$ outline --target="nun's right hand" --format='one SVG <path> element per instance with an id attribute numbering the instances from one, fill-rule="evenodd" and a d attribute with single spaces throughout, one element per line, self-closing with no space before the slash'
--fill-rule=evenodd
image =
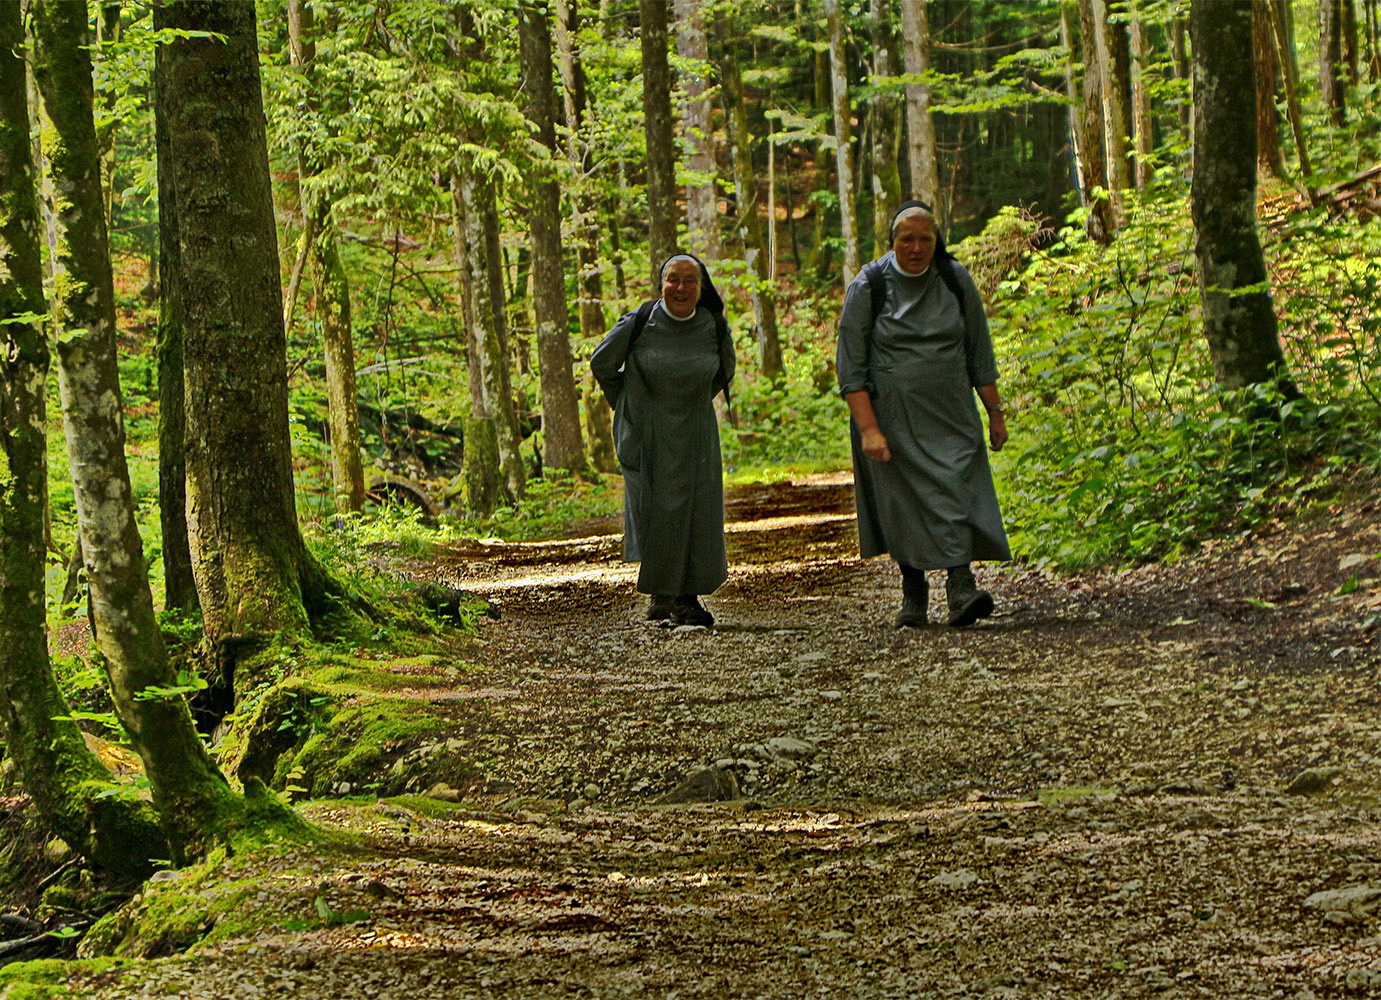
<path id="1" fill-rule="evenodd" d="M 865 456 L 872 460 L 886 462 L 890 461 L 891 455 L 887 440 L 881 431 L 877 427 L 861 432 L 862 448 Z"/>

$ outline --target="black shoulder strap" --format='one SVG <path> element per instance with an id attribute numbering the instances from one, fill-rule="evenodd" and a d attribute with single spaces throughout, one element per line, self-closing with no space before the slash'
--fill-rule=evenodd
<path id="1" fill-rule="evenodd" d="M 630 354 L 634 344 L 643 331 L 653 309 L 659 300 L 655 299 L 650 299 L 641 304 L 635 314 L 633 326 L 629 339 L 628 348 Z"/>
<path id="2" fill-rule="evenodd" d="M 967 310 L 965 297 L 955 269 L 955 258 L 947 253 L 937 256 L 935 262 L 938 273 L 948 288 L 958 301 L 961 313 L 961 317 L 967 320 Z"/>

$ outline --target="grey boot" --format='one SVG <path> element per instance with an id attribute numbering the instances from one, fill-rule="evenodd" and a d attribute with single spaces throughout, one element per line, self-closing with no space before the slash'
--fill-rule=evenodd
<path id="1" fill-rule="evenodd" d="M 948 624 L 955 627 L 965 627 L 994 613 L 994 601 L 989 593 L 977 587 L 971 568 L 968 564 L 949 568 L 946 587 L 949 616 Z"/>
<path id="2" fill-rule="evenodd" d="M 928 625 L 929 587 L 924 572 L 907 567 L 903 569 L 903 600 L 901 608 L 894 617 L 894 626 L 898 628 L 909 627 L 924 627 Z"/>

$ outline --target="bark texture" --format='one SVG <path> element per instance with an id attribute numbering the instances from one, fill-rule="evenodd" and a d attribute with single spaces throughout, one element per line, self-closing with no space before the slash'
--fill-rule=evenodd
<path id="1" fill-rule="evenodd" d="M 924 81 L 907 85 L 906 94 L 910 195 L 931 205 L 942 228 L 946 221 L 939 198 L 940 188 L 935 128 L 931 106 L 932 98 L 930 85 Z M 927 0 L 901 0 L 905 69 L 909 76 L 922 77 L 930 71 L 931 30 L 930 30 Z"/>
<path id="2" fill-rule="evenodd" d="M 492 212 L 493 183 L 463 168 L 453 180 L 453 200 L 457 221 L 457 257 L 461 273 L 461 294 L 468 338 L 467 349 L 472 412 L 465 428 L 464 455 L 467 506 L 476 513 L 489 514 L 501 504 L 512 504 L 523 496 L 524 471 L 519 451 L 520 437 L 515 413 L 505 380 L 506 356 L 492 261 L 497 221 Z"/>
<path id="3" fill-rule="evenodd" d="M 580 472 L 586 468 L 570 342 L 561 233 L 560 191 L 553 164 L 559 151 L 555 132 L 556 110 L 551 53 L 551 32 L 545 0 L 525 0 L 519 11 L 524 80 L 527 115 L 544 152 L 530 184 L 534 311 L 536 325 L 542 413 L 543 461 L 546 466 Z"/>
<path id="4" fill-rule="evenodd" d="M 1090 239 L 1105 244 L 1111 241 L 1116 224 L 1110 199 L 1105 193 L 1108 187 L 1107 155 L 1104 140 L 1103 74 L 1096 41 L 1095 11 L 1092 0 L 1079 0 L 1081 50 L 1084 64 L 1083 101 L 1079 142 L 1084 173 L 1083 203 L 1090 211 L 1084 228 Z"/>
<path id="5" fill-rule="evenodd" d="M 1285 167 L 1280 144 L 1279 123 L 1275 100 L 1276 96 L 1277 62 L 1271 19 L 1272 0 L 1253 0 L 1253 56 L 1256 62 L 1255 81 L 1258 175 L 1264 179 L 1284 179 Z"/>
<path id="6" fill-rule="evenodd" d="M 899 139 L 899 108 L 898 95 L 890 91 L 880 91 L 875 96 L 871 107 L 873 226 L 874 256 L 880 256 L 890 248 L 890 225 L 892 216 L 901 201 L 901 186 L 898 165 Z M 870 0 L 873 49 L 873 74 L 876 84 L 896 75 L 896 38 L 892 26 L 889 0 Z"/>
<path id="7" fill-rule="evenodd" d="M 687 246 L 704 259 L 712 261 L 721 256 L 720 221 L 716 184 L 717 175 L 713 99 L 709 82 L 710 56 L 702 0 L 675 0 L 677 52 L 681 60 L 682 86 L 687 96 L 682 116 L 684 135 L 688 148 L 686 167 L 689 175 L 686 189 L 687 211 Z"/>
<path id="8" fill-rule="evenodd" d="M 23 34 L 18 3 L 0 4 L 0 733 L 21 780 L 48 827 L 76 850 L 104 868 L 137 877 L 147 875 L 164 849 L 162 833 L 150 808 L 117 794 L 110 774 L 86 745 L 57 685 L 47 651 L 44 593 L 44 523 L 47 498 L 46 383 L 49 355 L 42 327 L 46 307 L 42 288 L 39 215 L 26 95 Z"/>
<path id="9" fill-rule="evenodd" d="M 184 331 L 184 312 L 181 294 L 182 276 L 176 195 L 171 176 L 166 115 L 167 49 L 161 46 L 155 51 L 154 84 L 155 147 L 158 163 L 159 247 L 159 315 L 157 333 L 157 351 L 159 402 L 159 501 L 166 607 L 187 610 L 200 610 L 188 532 L 185 445 L 186 427 L 183 343 Z M 161 27 L 164 15 L 162 8 L 155 8 L 155 27 Z"/>
<path id="10" fill-rule="evenodd" d="M 1288 380 L 1257 230 L 1256 207 L 1256 127 L 1252 106 L 1255 94 L 1253 61 L 1241 57 L 1252 45 L 1252 0 L 1217 0 L 1193 5 L 1189 16 L 1194 66 L 1194 144 L 1192 200 L 1199 282 L 1206 336 L 1217 381 L 1227 389 L 1279 381 L 1288 393 L 1295 393 Z"/>
<path id="11" fill-rule="evenodd" d="M 212 33 L 224 38 L 180 37 L 167 43 L 164 100 L 168 131 L 169 171 L 176 197 L 181 261 L 187 417 L 186 460 L 190 544 L 208 644 L 241 697 L 262 678 L 237 666 L 257 662 L 249 654 L 276 635 L 304 635 L 309 621 L 305 601 L 320 601 L 325 577 L 307 554 L 295 516 L 288 417 L 286 341 L 258 59 L 254 5 L 227 0 L 169 0 L 162 6 L 167 28 Z"/>
<path id="12" fill-rule="evenodd" d="M 662 262 L 677 250 L 675 165 L 677 158 L 671 123 L 671 75 L 668 60 L 668 0 L 640 0 L 640 30 L 642 54 L 643 105 L 645 118 L 647 191 L 649 223 L 649 248 L 654 290 L 660 287 L 658 270 Z"/>
<path id="13" fill-rule="evenodd" d="M 44 142 L 58 192 L 53 313 L 57 336 L 63 418 L 88 583 L 93 630 L 108 673 L 114 706 L 130 742 L 143 760 L 175 864 L 200 855 L 236 800 L 204 747 L 182 694 L 150 697 L 148 691 L 177 687 L 154 611 L 126 462 L 122 399 L 116 350 L 114 292 L 103 206 L 99 147 L 94 123 L 87 22 L 84 7 L 59 0 L 36 0 L 33 7 L 36 43 L 34 65 L 45 109 Z"/>

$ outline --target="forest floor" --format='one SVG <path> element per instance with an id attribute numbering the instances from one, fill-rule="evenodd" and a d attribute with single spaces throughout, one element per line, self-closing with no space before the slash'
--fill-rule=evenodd
<path id="1" fill-rule="evenodd" d="M 99 998 L 516 998 L 1227 997 L 1315 998 L 1381 995 L 1381 512 L 1374 481 L 1305 520 L 1216 545 L 1181 563 L 1071 579 L 1022 568 L 979 568 L 998 613 L 973 628 L 893 629 L 900 582 L 889 562 L 855 557 L 850 482 L 840 475 L 730 493 L 730 581 L 707 603 L 719 621 L 713 630 L 646 624 L 612 525 L 586 525 L 580 539 L 462 545 L 411 572 L 468 588 L 499 607 L 469 651 L 465 687 L 428 696 L 464 710 L 444 751 L 468 755 L 483 772 L 455 803 L 345 798 L 302 805 L 314 822 L 358 832 L 359 843 L 329 853 L 303 847 L 241 857 L 149 887 L 146 897 L 183 888 L 208 900 L 236 885 L 254 928 L 169 956 L 56 976 L 64 995 Z"/>

